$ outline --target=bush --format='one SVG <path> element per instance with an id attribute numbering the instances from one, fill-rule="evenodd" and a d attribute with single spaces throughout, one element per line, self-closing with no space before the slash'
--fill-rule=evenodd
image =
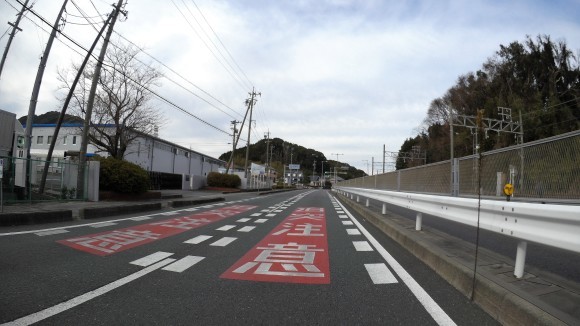
<path id="1" fill-rule="evenodd" d="M 210 172 L 207 177 L 208 186 L 215 187 L 238 188 L 241 184 L 241 180 L 238 175 L 223 174 L 216 172 Z"/>
<path id="2" fill-rule="evenodd" d="M 100 190 L 106 190 L 121 193 L 140 194 L 148 191 L 150 182 L 148 173 L 144 169 L 137 165 L 129 162 L 109 157 L 105 159 L 99 159 L 100 163 L 100 178 L 99 182 Z"/>

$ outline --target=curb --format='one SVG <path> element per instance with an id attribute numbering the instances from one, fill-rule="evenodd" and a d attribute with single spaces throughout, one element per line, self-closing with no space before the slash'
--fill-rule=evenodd
<path id="1" fill-rule="evenodd" d="M 59 210 L 55 211 L 43 211 L 31 213 L 4 213 L 0 215 L 0 226 L 7 226 L 26 225 L 58 222 L 73 221 L 73 215 L 72 210 Z"/>
<path id="2" fill-rule="evenodd" d="M 217 198 L 200 199 L 192 200 L 181 200 L 177 201 L 169 202 L 169 206 L 174 208 L 188 206 L 199 205 L 208 203 L 225 201 L 225 197 L 219 197 Z"/>
<path id="3" fill-rule="evenodd" d="M 356 203 L 349 198 L 342 195 L 336 194 L 345 204 L 365 218 L 383 232 L 426 264 L 450 284 L 467 297 L 471 295 L 473 276 L 473 271 L 447 255 L 443 249 L 434 246 L 423 239 L 417 239 L 411 231 L 388 220 L 382 215 L 371 211 Z M 503 325 L 567 325 L 563 321 L 494 282 L 479 272 L 476 279 L 475 291 L 473 301 L 491 316 Z"/>
<path id="4" fill-rule="evenodd" d="M 79 219 L 89 219 L 102 217 L 103 215 L 110 216 L 120 215 L 155 210 L 160 210 L 162 207 L 162 203 L 150 203 L 146 204 L 140 204 L 119 206 L 115 206 L 94 208 L 85 208 L 79 210 Z"/>

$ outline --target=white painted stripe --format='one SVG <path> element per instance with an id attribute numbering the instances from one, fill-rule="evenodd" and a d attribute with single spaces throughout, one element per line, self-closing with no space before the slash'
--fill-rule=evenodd
<path id="1" fill-rule="evenodd" d="M 74 298 L 38 312 L 15 320 L 6 325 L 29 325 L 40 321 L 73 308 L 92 299 L 96 298 L 113 290 L 131 282 L 144 276 L 174 261 L 174 259 L 166 259 L 154 265 L 150 266 L 132 274 L 94 290 L 81 295 Z"/>
<path id="2" fill-rule="evenodd" d="M 268 212 L 271 210 L 267 209 L 263 209 L 263 210 L 260 211 L 262 212 Z"/>
<path id="3" fill-rule="evenodd" d="M 183 243 L 192 244 L 198 244 L 202 242 L 211 238 L 212 238 L 212 236 L 204 235 L 200 235 L 196 237 L 188 240 Z"/>
<path id="4" fill-rule="evenodd" d="M 199 209 L 197 208 L 189 208 L 187 209 L 182 209 L 182 211 L 191 212 L 196 211 Z"/>
<path id="5" fill-rule="evenodd" d="M 168 212 L 160 213 L 157 215 L 161 215 L 168 216 L 176 215 L 180 212 L 176 211 L 172 211 Z"/>
<path id="6" fill-rule="evenodd" d="M 222 231 L 227 231 L 232 229 L 236 227 L 235 225 L 227 225 L 223 226 L 215 230 Z"/>
<path id="7" fill-rule="evenodd" d="M 374 284 L 389 284 L 398 283 L 396 278 L 390 271 L 387 266 L 383 263 L 378 263 L 376 264 L 365 264 L 365 267 L 371 279 Z"/>
<path id="8" fill-rule="evenodd" d="M 342 221 L 342 224 L 345 225 L 353 225 L 353 222 L 349 221 Z"/>
<path id="9" fill-rule="evenodd" d="M 344 214 L 344 211 L 340 210 L 337 210 L 336 213 L 340 214 Z"/>
<path id="10" fill-rule="evenodd" d="M 55 230 L 39 232 L 35 233 L 36 235 L 41 236 L 46 236 L 51 235 L 64 233 L 68 233 L 69 231 L 65 229 L 57 229 L 59 230 Z"/>
<path id="11" fill-rule="evenodd" d="M 273 213 L 272 213 L 268 214 L 266 214 L 266 217 L 273 217 L 277 215 Z"/>
<path id="12" fill-rule="evenodd" d="M 219 246 L 224 247 L 236 240 L 238 238 L 232 237 L 223 237 L 221 239 L 210 244 L 210 246 Z"/>
<path id="13" fill-rule="evenodd" d="M 90 226 L 93 228 L 99 228 L 104 227 L 117 225 L 117 223 L 109 222 L 105 223 L 102 223 Z"/>
<path id="14" fill-rule="evenodd" d="M 359 235 L 361 234 L 359 230 L 357 229 L 346 229 L 348 235 Z"/>
<path id="15" fill-rule="evenodd" d="M 263 213 L 254 213 L 249 216 L 255 216 L 253 217 L 259 216 L 263 215 L 261 214 Z"/>
<path id="16" fill-rule="evenodd" d="M 130 218 L 131 220 L 138 221 L 148 220 L 152 218 L 151 216 L 142 216 L 138 217 Z"/>
<path id="17" fill-rule="evenodd" d="M 244 223 L 252 219 L 248 218 L 240 218 L 242 219 L 238 219 L 237 222 Z"/>
<path id="18" fill-rule="evenodd" d="M 255 227 L 256 226 L 245 226 L 236 231 L 241 232 L 248 232 L 252 231 Z"/>
<path id="19" fill-rule="evenodd" d="M 276 213 L 283 212 L 283 210 L 281 209 L 277 209 L 279 210 L 275 210 L 272 212 L 278 212 Z"/>
<path id="20" fill-rule="evenodd" d="M 454 322 L 445 312 L 400 264 L 379 243 L 354 217 L 342 204 L 340 204 L 345 212 L 351 219 L 369 241 L 376 249 L 377 251 L 403 282 L 407 286 L 436 322 L 440 325 L 456 325 Z"/>
<path id="21" fill-rule="evenodd" d="M 269 220 L 267 219 L 257 219 L 253 222 L 256 223 L 263 223 Z"/>
<path id="22" fill-rule="evenodd" d="M 204 259 L 204 257 L 196 256 L 187 256 L 173 263 L 162 268 L 162 270 L 177 272 L 181 273 L 182 272 Z"/>
<path id="23" fill-rule="evenodd" d="M 357 252 L 358 251 L 373 251 L 373 249 L 367 241 L 353 241 L 353 244 Z"/>
<path id="24" fill-rule="evenodd" d="M 131 262 L 131 264 L 145 267 L 151 265 L 160 261 L 173 255 L 173 253 L 161 252 L 157 252 L 147 256 Z"/>
<path id="25" fill-rule="evenodd" d="M 338 218 L 344 219 L 348 218 L 348 216 L 343 214 L 342 214 L 338 216 L 340 217 Z"/>

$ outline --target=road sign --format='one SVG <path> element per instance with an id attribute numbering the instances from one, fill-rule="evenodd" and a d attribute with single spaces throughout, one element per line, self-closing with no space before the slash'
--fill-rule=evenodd
<path id="1" fill-rule="evenodd" d="M 504 193 L 506 196 L 510 196 L 513 195 L 514 189 L 513 185 L 509 183 L 507 183 L 504 187 Z"/>

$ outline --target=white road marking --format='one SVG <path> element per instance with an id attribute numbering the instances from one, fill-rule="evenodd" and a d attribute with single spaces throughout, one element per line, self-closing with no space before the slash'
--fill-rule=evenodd
<path id="1" fill-rule="evenodd" d="M 245 226 L 236 231 L 241 232 L 248 232 L 252 231 L 255 227 L 256 226 Z"/>
<path id="2" fill-rule="evenodd" d="M 162 268 L 162 270 L 177 272 L 181 273 L 182 272 L 187 269 L 196 264 L 205 258 L 206 257 L 194 256 L 187 256 L 173 263 Z"/>
<path id="3" fill-rule="evenodd" d="M 204 235 L 200 235 L 196 237 L 188 240 L 183 243 L 192 244 L 198 244 L 202 242 L 211 238 L 212 238 L 212 236 Z"/>
<path id="4" fill-rule="evenodd" d="M 343 219 L 347 219 L 349 217 L 346 215 L 342 214 L 338 216 L 340 217 L 339 218 Z"/>
<path id="5" fill-rule="evenodd" d="M 371 279 L 374 284 L 387 284 L 398 283 L 396 278 L 390 271 L 387 266 L 383 263 L 378 263 L 376 264 L 366 264 L 364 265 Z"/>
<path id="6" fill-rule="evenodd" d="M 138 221 L 148 220 L 152 218 L 151 216 L 142 216 L 138 217 L 130 218 L 131 220 Z"/>
<path id="7" fill-rule="evenodd" d="M 263 223 L 269 220 L 267 219 L 257 219 L 253 222 L 256 223 Z"/>
<path id="8" fill-rule="evenodd" d="M 249 216 L 255 216 L 253 217 L 259 216 L 263 215 L 261 214 L 263 213 L 254 213 Z"/>
<path id="9" fill-rule="evenodd" d="M 359 230 L 355 228 L 356 229 L 346 229 L 348 235 L 359 235 L 361 234 Z"/>
<path id="10" fill-rule="evenodd" d="M 227 225 L 223 226 L 215 230 L 222 231 L 227 231 L 232 229 L 236 227 L 235 225 Z"/>
<path id="11" fill-rule="evenodd" d="M 179 212 L 177 211 L 172 211 L 168 212 L 160 213 L 156 214 L 159 215 L 170 216 L 179 214 Z"/>
<path id="12" fill-rule="evenodd" d="M 345 212 L 374 247 L 392 269 L 411 291 L 432 317 L 439 325 L 456 325 L 454 322 L 430 296 L 414 279 L 380 244 L 354 217 L 342 204 L 340 204 Z"/>
<path id="13" fill-rule="evenodd" d="M 373 249 L 367 241 L 354 241 L 352 242 L 357 252 L 358 251 L 373 251 Z"/>
<path id="14" fill-rule="evenodd" d="M 117 225 L 117 223 L 109 222 L 105 222 L 107 223 L 102 223 L 93 225 L 90 227 L 95 228 L 99 228 L 104 227 Z"/>
<path id="15" fill-rule="evenodd" d="M 51 235 L 64 233 L 68 233 L 69 231 L 65 229 L 59 229 L 55 230 L 39 232 L 35 233 L 36 235 L 41 236 L 46 236 Z"/>
<path id="16" fill-rule="evenodd" d="M 210 244 L 210 246 L 219 246 L 224 247 L 236 240 L 238 238 L 232 237 L 223 237 L 223 238 Z"/>
<path id="17" fill-rule="evenodd" d="M 272 212 L 277 212 L 278 213 L 283 212 L 283 209 L 277 209 L 279 210 L 275 210 Z"/>
<path id="18" fill-rule="evenodd" d="M 353 222 L 349 221 L 342 221 L 342 224 L 345 225 L 353 225 Z"/>
<path id="19" fill-rule="evenodd" d="M 237 220 L 237 222 L 244 223 L 252 219 L 248 218 L 241 218 Z"/>
<path id="20" fill-rule="evenodd" d="M 273 217 L 277 215 L 273 213 L 272 213 L 268 214 L 266 214 L 266 217 Z"/>
<path id="21" fill-rule="evenodd" d="M 189 208 L 187 209 L 182 209 L 182 211 L 191 212 L 196 211 L 199 209 L 197 208 Z"/>
<path id="22" fill-rule="evenodd" d="M 88 301 L 98 297 L 144 276 L 176 260 L 173 259 L 166 259 L 154 265 L 152 265 L 132 274 L 94 290 L 86 293 L 64 302 L 38 312 L 18 319 L 8 323 L 5 325 L 29 325 L 43 320 L 50 317 L 68 310 Z"/>
<path id="23" fill-rule="evenodd" d="M 173 255 L 173 253 L 161 252 L 157 252 L 147 256 L 131 262 L 130 264 L 141 266 L 145 267 L 151 265 L 160 261 Z"/>

